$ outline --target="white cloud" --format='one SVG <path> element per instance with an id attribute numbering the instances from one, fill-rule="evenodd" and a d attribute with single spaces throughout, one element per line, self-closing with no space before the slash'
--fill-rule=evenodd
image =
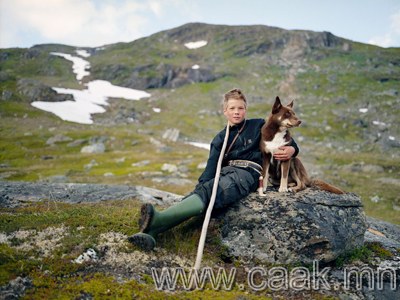
<path id="1" fill-rule="evenodd" d="M 391 18 L 391 28 L 394 33 L 400 35 L 400 11 L 398 11 L 398 12 L 392 15 Z"/>
<path id="2" fill-rule="evenodd" d="M 392 40 L 392 35 L 389 33 L 382 36 L 378 36 L 371 38 L 368 42 L 369 44 L 376 45 L 382 47 L 390 47 L 394 42 L 393 38 Z"/>
<path id="3" fill-rule="evenodd" d="M 372 38 L 368 41 L 368 43 L 376 45 L 383 47 L 397 47 L 400 43 L 400 11 L 399 11 L 394 14 L 390 16 L 390 31 L 380 36 L 376 36 Z"/>
<path id="4" fill-rule="evenodd" d="M 79 0 L 0 0 L 0 27 L 0 47 L 7 47 L 14 46 L 19 43 L 17 36 L 37 35 L 38 43 L 60 43 L 78 46 L 97 46 L 117 42 L 128 42 L 143 36 L 142 30 L 149 21 L 149 17 L 162 15 L 162 1 L 142 1 L 122 0 L 117 2 L 113 1 Z"/>
<path id="5" fill-rule="evenodd" d="M 151 11 L 157 16 L 162 16 L 163 11 L 162 8 L 162 3 L 159 1 L 150 1 L 149 4 Z"/>

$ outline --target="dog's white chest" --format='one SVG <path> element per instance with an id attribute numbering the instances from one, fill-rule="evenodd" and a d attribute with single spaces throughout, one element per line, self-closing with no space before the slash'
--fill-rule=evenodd
<path id="1" fill-rule="evenodd" d="M 286 142 L 284 138 L 286 134 L 286 129 L 285 131 L 279 132 L 275 135 L 272 141 L 268 141 L 264 142 L 265 144 L 265 148 L 267 153 L 271 153 L 274 154 L 278 149 L 279 151 L 279 147 L 283 146 L 289 143 L 287 140 Z"/>

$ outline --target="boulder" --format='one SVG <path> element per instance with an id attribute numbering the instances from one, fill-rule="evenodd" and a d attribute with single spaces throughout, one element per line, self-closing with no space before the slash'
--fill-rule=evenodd
<path id="1" fill-rule="evenodd" d="M 357 195 L 350 193 L 339 195 L 312 189 L 307 189 L 295 194 L 279 193 L 274 190 L 267 190 L 267 197 L 261 197 L 254 193 L 250 195 L 219 216 L 221 220 L 221 234 L 222 242 L 227 248 L 230 255 L 247 262 L 256 261 L 267 263 L 277 263 L 287 264 L 300 262 L 308 264 L 316 260 L 323 262 L 329 262 L 335 260 L 338 256 L 363 245 L 365 232 L 367 228 L 366 218 L 362 206 L 361 200 Z"/>
<path id="2" fill-rule="evenodd" d="M 13 208 L 22 206 L 30 202 L 34 202 L 46 200 L 59 201 L 69 203 L 94 203 L 102 201 L 115 200 L 123 200 L 136 199 L 144 203 L 149 203 L 167 207 L 180 200 L 182 196 L 175 194 L 141 186 L 116 185 L 94 184 L 65 183 L 31 182 L 0 181 L 0 208 Z"/>
<path id="3" fill-rule="evenodd" d="M 376 242 L 386 249 L 391 251 L 395 250 L 400 249 L 400 226 L 370 217 L 367 217 L 367 221 L 369 227 L 365 234 L 365 243 L 372 243 Z"/>
<path id="4" fill-rule="evenodd" d="M 179 129 L 175 128 L 168 128 L 164 133 L 162 137 L 164 139 L 168 140 L 172 142 L 177 142 L 177 141 L 179 138 L 180 133 Z"/>
<path id="5" fill-rule="evenodd" d="M 102 143 L 96 143 L 91 145 L 85 146 L 81 149 L 81 153 L 91 153 L 89 154 L 98 153 L 104 153 L 105 151 L 105 145 Z"/>
<path id="6" fill-rule="evenodd" d="M 59 94 L 49 86 L 46 85 L 37 80 L 31 79 L 22 78 L 17 81 L 17 92 L 30 102 L 39 101 L 57 102 L 69 100 L 72 101 L 74 100 L 72 95 L 66 94 Z"/>
<path id="7" fill-rule="evenodd" d="M 48 145 L 54 146 L 57 143 L 68 142 L 72 141 L 72 138 L 69 137 L 61 134 L 58 134 L 54 136 L 49 138 L 46 142 L 47 146 Z"/>

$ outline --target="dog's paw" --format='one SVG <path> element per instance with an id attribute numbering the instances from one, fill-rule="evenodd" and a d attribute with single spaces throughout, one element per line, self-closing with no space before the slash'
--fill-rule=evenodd
<path id="1" fill-rule="evenodd" d="M 288 188 L 284 187 L 280 187 L 278 191 L 281 193 L 287 193 L 289 191 Z"/>
<path id="2" fill-rule="evenodd" d="M 259 196 L 264 197 L 268 196 L 264 193 L 264 192 L 262 188 L 259 188 L 258 191 Z"/>

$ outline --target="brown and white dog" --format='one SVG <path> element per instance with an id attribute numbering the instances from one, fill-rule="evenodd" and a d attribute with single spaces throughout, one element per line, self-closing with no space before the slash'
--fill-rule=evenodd
<path id="1" fill-rule="evenodd" d="M 343 191 L 331 185 L 320 180 L 311 180 L 308 176 L 306 171 L 300 160 L 297 156 L 285 161 L 279 161 L 273 158 L 274 153 L 279 150 L 279 147 L 290 144 L 291 138 L 288 128 L 296 127 L 301 124 L 301 120 L 298 118 L 293 110 L 293 101 L 284 107 L 277 96 L 271 112 L 261 130 L 260 148 L 263 155 L 263 183 L 258 190 L 260 195 L 265 196 L 264 191 L 267 187 L 269 179 L 273 185 L 279 185 L 279 192 L 286 192 L 290 191 L 297 192 L 311 186 L 315 186 L 323 190 L 338 194 L 343 194 Z"/>

